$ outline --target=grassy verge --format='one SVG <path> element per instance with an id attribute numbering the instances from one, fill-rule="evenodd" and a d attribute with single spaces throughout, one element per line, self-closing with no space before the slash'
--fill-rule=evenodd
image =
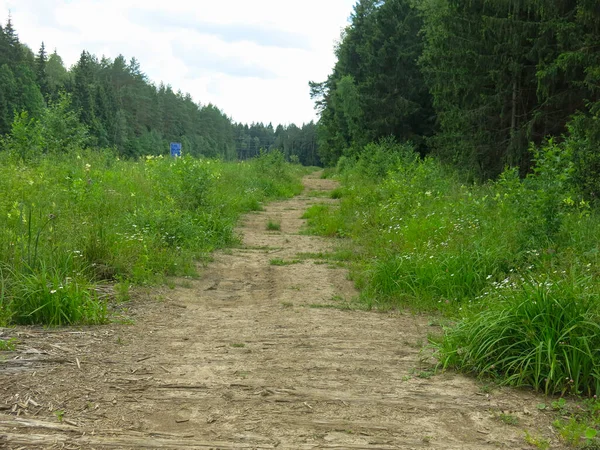
<path id="1" fill-rule="evenodd" d="M 74 151 L 63 155 L 47 155 L 25 163 L 6 152 L 0 153 L 0 296 L 0 324 L 39 324 L 60 325 L 78 323 L 100 323 L 107 320 L 107 308 L 94 289 L 97 282 L 105 280 L 122 281 L 121 285 L 159 282 L 167 275 L 195 275 L 195 261 L 215 249 L 237 243 L 233 228 L 240 213 L 262 209 L 261 203 L 276 198 L 289 197 L 302 191 L 300 176 L 306 169 L 284 163 L 283 156 L 275 152 L 245 163 L 229 163 L 185 157 L 175 160 L 167 158 L 148 158 L 138 162 L 121 161 L 110 152 Z"/>
<path id="2" fill-rule="evenodd" d="M 362 292 L 362 300 L 370 307 L 407 307 L 423 311 L 437 311 L 452 319 L 453 326 L 446 328 L 444 336 L 434 339 L 441 365 L 493 378 L 502 383 L 530 387 L 550 395 L 571 394 L 592 397 L 600 395 L 600 261 L 599 243 L 600 214 L 578 195 L 570 181 L 572 170 L 569 141 L 558 146 L 551 142 L 536 152 L 536 169 L 528 178 L 520 179 L 515 170 L 508 170 L 496 181 L 480 185 L 469 184 L 435 160 L 418 158 L 410 147 L 387 142 L 367 146 L 359 160 L 340 159 L 338 175 L 342 181 L 341 206 L 334 209 L 320 204 L 306 213 L 311 231 L 322 235 L 351 237 L 360 256 L 351 263 L 351 273 Z"/>

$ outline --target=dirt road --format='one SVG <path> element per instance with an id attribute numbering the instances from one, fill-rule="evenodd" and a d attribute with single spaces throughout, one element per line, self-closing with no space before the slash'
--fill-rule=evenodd
<path id="1" fill-rule="evenodd" d="M 330 251 L 335 241 L 298 234 L 304 222 L 299 218 L 312 203 L 335 201 L 319 197 L 317 191 L 333 189 L 335 183 L 312 175 L 305 178 L 306 191 L 300 197 L 269 205 L 264 212 L 247 215 L 241 225 L 243 247 L 217 253 L 198 280 L 176 280 L 172 289 L 165 288 L 133 303 L 130 323 L 73 330 L 11 329 L 0 332 L 20 339 L 18 351 L 0 355 L 0 447 L 17 448 L 319 449 L 464 449 L 533 448 L 524 441 L 524 430 L 551 440 L 554 448 L 560 448 L 550 426 L 551 417 L 535 407 L 542 399 L 527 392 L 505 389 L 490 389 L 466 377 L 451 373 L 432 375 L 422 346 L 432 329 L 427 318 L 404 313 L 376 313 L 343 308 L 356 293 L 345 270 L 309 254 Z M 269 220 L 281 223 L 281 231 L 266 231 Z"/>

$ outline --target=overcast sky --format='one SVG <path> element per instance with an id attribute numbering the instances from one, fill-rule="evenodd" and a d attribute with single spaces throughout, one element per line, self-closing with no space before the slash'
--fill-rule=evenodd
<path id="1" fill-rule="evenodd" d="M 309 95 L 308 80 L 324 81 L 335 63 L 333 48 L 352 11 L 355 0 L 195 0 L 0 0 L 1 22 L 5 23 L 10 10 L 19 39 L 37 52 L 43 40 L 49 53 L 56 48 L 68 67 L 76 62 L 82 50 L 112 58 L 122 54 L 128 59 L 135 56 L 150 79 L 157 84 L 161 81 L 191 94 L 196 101 L 204 104 L 212 102 L 238 122 L 304 123 L 316 118 Z"/>

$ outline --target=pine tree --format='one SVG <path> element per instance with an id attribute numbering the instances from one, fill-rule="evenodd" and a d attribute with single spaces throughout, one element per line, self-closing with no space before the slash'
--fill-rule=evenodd
<path id="1" fill-rule="evenodd" d="M 48 58 L 45 50 L 45 46 L 43 42 L 41 43 L 40 49 L 36 58 L 36 80 L 42 94 L 45 98 L 50 98 L 50 87 L 47 73 L 46 68 Z"/>

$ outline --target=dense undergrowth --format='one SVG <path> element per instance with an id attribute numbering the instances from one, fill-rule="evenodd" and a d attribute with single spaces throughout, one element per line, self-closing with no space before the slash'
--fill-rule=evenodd
<path id="1" fill-rule="evenodd" d="M 241 212 L 261 209 L 261 203 L 270 199 L 292 196 L 302 190 L 299 176 L 305 169 L 285 163 L 282 153 L 272 152 L 245 163 L 230 163 L 186 157 L 175 159 L 151 156 L 139 161 L 121 161 L 110 151 L 95 151 L 72 148 L 63 153 L 53 152 L 39 156 L 25 155 L 12 148 L 25 148 L 32 143 L 15 144 L 14 134 L 0 154 L 0 324 L 47 324 L 100 323 L 107 320 L 107 304 L 98 295 L 95 286 L 99 281 L 112 280 L 125 284 L 158 282 L 166 275 L 195 275 L 195 261 L 215 249 L 235 243 L 234 225 Z"/>
<path id="2" fill-rule="evenodd" d="M 527 179 L 520 179 L 516 170 L 509 169 L 496 181 L 480 185 L 464 184 L 456 173 L 431 158 L 420 159 L 408 145 L 399 145 L 389 141 L 368 145 L 357 160 L 342 158 L 337 167 L 342 183 L 340 208 L 334 209 L 322 204 L 314 207 L 306 213 L 312 231 L 319 234 L 352 237 L 357 253 L 352 268 L 352 276 L 362 290 L 362 300 L 372 307 L 410 307 L 418 310 L 441 311 L 455 323 L 435 342 L 441 365 L 488 376 L 513 385 L 528 386 L 549 394 L 577 394 L 593 396 L 600 394 L 600 256 L 599 251 L 600 219 L 598 211 L 585 202 L 573 187 L 569 140 L 559 145 L 551 141 L 540 149 L 533 149 L 537 167 Z"/>

